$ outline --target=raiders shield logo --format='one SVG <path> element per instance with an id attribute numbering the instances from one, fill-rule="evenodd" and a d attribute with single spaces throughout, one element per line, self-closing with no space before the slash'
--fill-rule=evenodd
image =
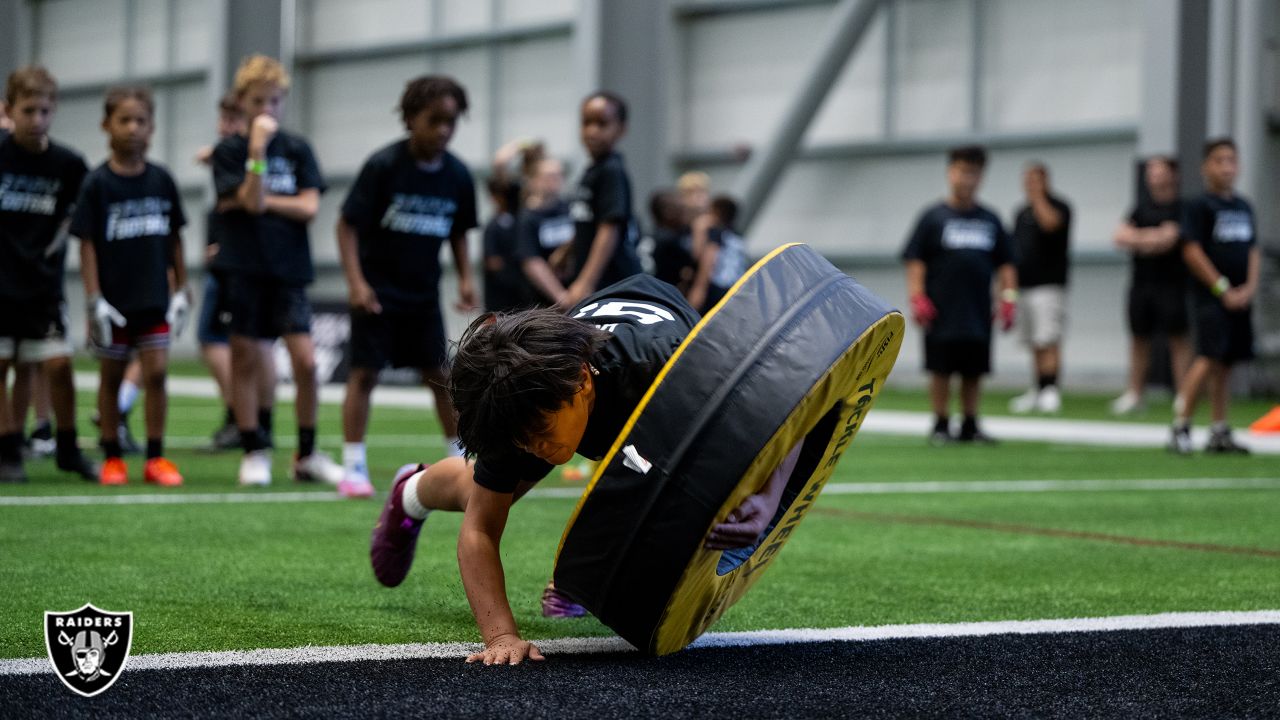
<path id="1" fill-rule="evenodd" d="M 65 612 L 46 611 L 44 624 L 46 645 L 50 660 L 56 674 L 69 689 L 85 697 L 91 697 L 102 693 L 115 682 L 124 668 L 130 652 L 132 629 L 132 612 L 113 612 L 101 610 L 88 603 L 75 611 Z"/>

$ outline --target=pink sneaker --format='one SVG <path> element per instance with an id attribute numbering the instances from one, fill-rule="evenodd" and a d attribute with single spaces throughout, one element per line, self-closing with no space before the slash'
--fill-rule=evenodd
<path id="1" fill-rule="evenodd" d="M 412 564 L 417 540 L 424 521 L 408 517 L 404 510 L 401 496 L 404 485 L 412 475 L 427 467 L 421 464 L 409 464 L 401 467 L 397 473 L 382 512 L 372 531 L 370 557 L 375 576 L 380 583 L 388 587 L 398 586 L 406 576 Z"/>
<path id="2" fill-rule="evenodd" d="M 365 499 L 374 496 L 375 489 L 367 477 L 352 473 L 348 473 L 337 483 L 337 492 L 341 497 L 351 499 Z"/>

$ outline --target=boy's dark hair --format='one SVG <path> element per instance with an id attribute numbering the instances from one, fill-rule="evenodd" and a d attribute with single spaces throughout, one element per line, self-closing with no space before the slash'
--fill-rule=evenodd
<path id="1" fill-rule="evenodd" d="M 541 308 L 509 313 L 488 313 L 474 320 L 461 337 L 449 373 L 449 388 L 458 417 L 458 436 L 468 458 L 526 443 L 532 434 L 545 429 L 547 416 L 561 409 L 581 388 L 582 367 L 610 336 L 590 323 L 570 318 L 555 309 Z"/>
<path id="2" fill-rule="evenodd" d="M 236 95 L 233 90 L 229 90 L 220 97 L 218 104 L 219 112 L 238 115 L 243 115 L 243 110 L 240 106 Z"/>
<path id="3" fill-rule="evenodd" d="M 514 213 L 519 207 L 520 184 L 503 175 L 493 174 L 485 182 L 486 188 L 490 196 L 502 211 Z"/>
<path id="4" fill-rule="evenodd" d="M 626 125 L 628 121 L 628 106 L 626 101 L 619 95 L 610 91 L 604 90 L 598 90 L 583 98 L 582 106 L 594 99 L 601 98 L 607 101 L 614 109 L 616 117 L 620 124 Z"/>
<path id="5" fill-rule="evenodd" d="M 466 91 L 458 82 L 451 77 L 442 75 L 426 75 L 415 78 L 407 83 L 399 104 L 402 120 L 406 125 L 419 113 L 440 97 L 452 97 L 457 104 L 459 116 L 465 114 L 469 106 Z"/>
<path id="6" fill-rule="evenodd" d="M 1233 152 L 1238 154 L 1238 150 L 1236 145 L 1232 138 L 1223 136 L 1224 137 L 1213 138 L 1209 140 L 1204 144 L 1202 158 L 1206 159 L 1216 150 L 1223 147 L 1230 148 Z"/>
<path id="7" fill-rule="evenodd" d="M 56 81 L 46 68 L 40 65 L 27 65 L 9 74 L 6 84 L 5 96 L 6 104 L 11 108 L 17 104 L 19 100 L 32 95 L 46 96 L 56 102 L 58 89 Z"/>
<path id="8" fill-rule="evenodd" d="M 1147 159 L 1147 162 L 1155 162 L 1163 164 L 1172 172 L 1175 173 L 1179 172 L 1179 161 L 1175 158 L 1171 156 L 1158 154 L 1152 156 Z"/>
<path id="9" fill-rule="evenodd" d="M 734 224 L 739 210 L 738 203 L 731 197 L 727 195 L 718 195 L 711 200 L 710 204 L 710 208 L 720 225 L 729 228 L 734 228 Z"/>
<path id="10" fill-rule="evenodd" d="M 155 106 L 153 95 L 150 89 L 144 86 L 134 85 L 116 86 L 109 88 L 106 92 L 104 100 L 104 121 L 109 120 L 119 106 L 127 100 L 136 100 L 146 106 L 148 115 L 154 118 Z"/>
<path id="11" fill-rule="evenodd" d="M 959 162 L 969 163 L 984 169 L 987 162 L 987 152 L 984 146 L 977 144 L 954 147 L 948 151 L 948 164 L 953 164 Z"/>
<path id="12" fill-rule="evenodd" d="M 655 226 L 672 228 L 681 226 L 682 206 L 678 192 L 669 188 L 661 188 L 651 193 L 649 207 Z"/>

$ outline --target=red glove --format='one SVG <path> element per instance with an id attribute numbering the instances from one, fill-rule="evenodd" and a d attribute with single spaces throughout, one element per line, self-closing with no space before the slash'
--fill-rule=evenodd
<path id="1" fill-rule="evenodd" d="M 938 315 L 937 309 L 927 295 L 921 293 L 911 297 L 910 302 L 913 320 L 927 331 Z"/>
<path id="2" fill-rule="evenodd" d="M 1004 299 L 999 301 L 998 312 L 998 317 L 1002 332 L 1008 332 L 1013 328 L 1016 320 L 1017 310 L 1017 305 L 1015 301 Z"/>

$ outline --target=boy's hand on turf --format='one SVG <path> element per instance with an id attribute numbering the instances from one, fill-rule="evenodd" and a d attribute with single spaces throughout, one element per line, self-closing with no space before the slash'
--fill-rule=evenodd
<path id="1" fill-rule="evenodd" d="M 515 635 L 502 635 L 491 640 L 487 645 L 484 651 L 470 655 L 466 660 L 467 663 L 481 662 L 485 665 L 516 665 L 526 659 L 536 661 L 546 660 L 539 648 L 531 642 L 526 641 Z"/>
<path id="2" fill-rule="evenodd" d="M 705 547 L 710 550 L 724 550 L 745 547 L 757 541 L 765 529 L 773 513 L 768 498 L 763 494 L 756 494 L 748 497 L 734 510 L 730 512 L 725 522 L 713 527 L 705 543 Z"/>

